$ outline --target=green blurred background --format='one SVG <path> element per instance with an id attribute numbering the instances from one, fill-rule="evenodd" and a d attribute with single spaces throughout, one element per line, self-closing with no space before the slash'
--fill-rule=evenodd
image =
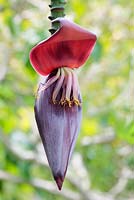
<path id="1" fill-rule="evenodd" d="M 128 1 L 124 0 L 68 0 L 66 7 L 66 17 L 72 20 L 91 31 L 97 34 L 98 40 L 93 53 L 90 58 L 83 67 L 78 70 L 78 76 L 83 98 L 83 118 L 81 130 L 71 162 L 67 173 L 67 177 L 64 183 L 63 190 L 59 192 L 52 178 L 41 142 L 39 136 L 34 117 L 33 107 L 34 105 L 34 93 L 40 78 L 32 68 L 29 62 L 29 51 L 35 44 L 49 36 L 50 21 L 47 19 L 50 14 L 48 5 L 51 3 L 47 0 L 0 0 L 0 200 L 61 200 L 65 199 L 76 200 L 134 200 L 134 94 L 134 24 L 134 4 L 132 0 Z"/>

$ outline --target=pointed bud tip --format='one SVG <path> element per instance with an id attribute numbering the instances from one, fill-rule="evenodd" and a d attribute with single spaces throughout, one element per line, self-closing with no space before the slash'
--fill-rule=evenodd
<path id="1" fill-rule="evenodd" d="M 55 180 L 59 190 L 63 189 L 62 188 L 63 183 L 64 179 L 61 177 L 56 177 Z"/>

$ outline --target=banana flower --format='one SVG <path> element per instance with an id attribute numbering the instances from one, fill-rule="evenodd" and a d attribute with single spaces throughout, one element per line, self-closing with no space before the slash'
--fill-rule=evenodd
<path id="1" fill-rule="evenodd" d="M 45 82 L 40 84 L 37 93 L 37 97 L 35 103 L 35 116 L 38 128 L 44 147 L 47 156 L 48 162 L 55 180 L 60 191 L 62 186 L 66 173 L 69 161 L 71 157 L 76 141 L 79 132 L 82 115 L 82 103 L 77 76 L 75 70 L 77 68 L 82 66 L 90 55 L 93 50 L 96 40 L 96 35 L 86 30 L 72 22 L 64 18 L 58 18 L 54 21 L 60 23 L 60 28 L 52 36 L 47 39 L 42 41 L 33 48 L 30 53 L 30 61 L 33 67 L 37 73 L 44 76 L 48 76 Z"/>

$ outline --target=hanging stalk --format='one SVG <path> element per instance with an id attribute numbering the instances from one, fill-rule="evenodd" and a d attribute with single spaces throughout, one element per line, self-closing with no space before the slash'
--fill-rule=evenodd
<path id="1" fill-rule="evenodd" d="M 65 8 L 66 0 L 51 0 L 51 4 L 49 5 L 51 12 L 51 16 L 48 17 L 51 21 L 59 17 L 63 17 L 65 16 L 64 12 Z M 60 22 L 52 22 L 51 26 L 51 30 L 50 28 L 49 31 L 51 34 L 55 33 L 57 29 L 58 29 L 60 24 L 58 23 Z"/>

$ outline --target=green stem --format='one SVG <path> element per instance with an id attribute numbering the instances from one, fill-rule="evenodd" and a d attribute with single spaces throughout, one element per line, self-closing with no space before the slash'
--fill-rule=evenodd
<path id="1" fill-rule="evenodd" d="M 49 5 L 51 12 L 51 16 L 49 16 L 49 18 L 51 21 L 57 18 L 58 17 L 63 17 L 65 16 L 64 12 L 66 1 L 67 0 L 51 0 L 51 5 Z M 49 32 L 52 34 L 56 32 L 56 31 L 59 27 L 59 23 L 57 22 L 52 22 L 51 29 L 49 29 Z"/>

